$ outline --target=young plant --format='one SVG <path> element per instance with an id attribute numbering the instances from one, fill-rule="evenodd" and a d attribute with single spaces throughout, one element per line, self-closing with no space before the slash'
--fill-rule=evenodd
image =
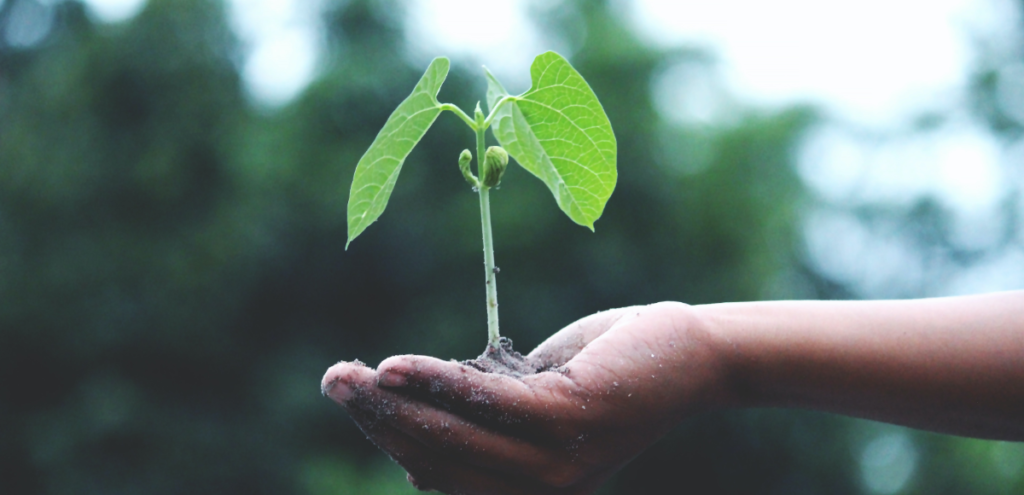
<path id="1" fill-rule="evenodd" d="M 492 74 L 485 69 L 488 85 L 486 97 L 489 113 L 485 118 L 478 101 L 472 118 L 453 104 L 440 103 L 436 97 L 449 71 L 449 60 L 441 56 L 433 60 L 411 94 L 396 108 L 356 167 L 348 204 L 348 245 L 383 213 L 404 161 L 442 111 L 452 111 L 476 133 L 477 176 L 470 169 L 472 154 L 468 149 L 461 152 L 458 163 L 463 176 L 479 195 L 483 236 L 489 349 L 499 346 L 498 306 L 489 196 L 490 189 L 498 185 L 510 157 L 548 186 L 561 210 L 575 222 L 592 230 L 594 222 L 600 217 L 616 183 L 616 141 L 609 121 L 595 94 L 580 74 L 559 53 L 547 52 L 536 57 L 531 67 L 532 87 L 519 96 L 510 95 Z M 501 147 L 485 148 L 485 132 L 489 127 Z"/>

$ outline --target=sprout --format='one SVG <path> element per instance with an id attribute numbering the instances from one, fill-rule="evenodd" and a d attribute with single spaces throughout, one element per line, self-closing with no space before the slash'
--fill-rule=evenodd
<path id="1" fill-rule="evenodd" d="M 486 71 L 489 114 L 485 115 L 478 101 L 471 116 L 455 105 L 438 101 L 437 96 L 450 68 L 450 61 L 442 56 L 433 60 L 411 94 L 396 108 L 356 166 L 348 203 L 348 238 L 346 247 L 383 213 L 406 158 L 442 112 L 451 111 L 474 132 L 476 139 L 477 177 L 469 170 L 474 153 L 464 149 L 459 156 L 459 168 L 465 179 L 479 196 L 484 254 L 488 339 L 488 349 L 497 349 L 500 340 L 494 254 L 489 195 L 491 189 L 499 184 L 511 155 L 517 163 L 546 184 L 559 208 L 574 222 L 592 230 L 615 187 L 617 146 L 610 122 L 596 96 L 581 75 L 559 53 L 547 52 L 536 57 L 531 67 L 532 87 L 521 95 L 510 95 L 493 75 Z M 488 128 L 501 146 L 485 148 L 485 135 Z"/>
<path id="2" fill-rule="evenodd" d="M 465 179 L 473 189 L 479 188 L 480 184 L 477 178 L 472 173 L 470 169 L 470 164 L 472 160 L 472 154 L 468 149 L 464 149 L 461 153 L 459 159 L 459 167 Z"/>

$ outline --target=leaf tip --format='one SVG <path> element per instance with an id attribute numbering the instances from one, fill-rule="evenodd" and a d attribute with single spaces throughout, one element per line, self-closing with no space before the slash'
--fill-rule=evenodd
<path id="1" fill-rule="evenodd" d="M 556 58 L 567 62 L 566 58 L 558 52 L 552 50 L 548 50 L 536 56 L 534 60 L 535 63 L 545 58 L 553 56 Z"/>
<path id="2" fill-rule="evenodd" d="M 347 251 L 352 242 L 366 229 L 366 225 L 361 225 L 358 221 L 358 219 L 349 218 L 349 228 L 347 233 L 347 237 L 345 245 L 345 251 Z"/>
<path id="3" fill-rule="evenodd" d="M 448 58 L 443 56 L 440 56 L 433 59 L 428 67 L 428 71 L 435 66 L 440 68 L 440 72 L 442 73 L 441 81 L 442 83 L 447 76 L 450 69 L 450 62 Z M 437 88 L 440 89 L 440 83 Z"/>

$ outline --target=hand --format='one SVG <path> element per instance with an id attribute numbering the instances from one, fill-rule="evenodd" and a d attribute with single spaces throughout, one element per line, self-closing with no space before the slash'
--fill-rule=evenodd
<path id="1" fill-rule="evenodd" d="M 340 363 L 329 369 L 322 384 L 324 393 L 345 407 L 363 431 L 409 472 L 409 480 L 420 489 L 434 489 L 453 494 L 584 494 L 593 492 L 604 480 L 674 427 L 684 416 L 727 403 L 722 371 L 709 337 L 690 307 L 677 302 L 610 310 L 584 318 L 555 334 L 530 353 L 554 369 L 519 379 L 481 372 L 464 365 L 422 356 L 396 356 L 381 362 L 376 372 L 360 363 Z"/>

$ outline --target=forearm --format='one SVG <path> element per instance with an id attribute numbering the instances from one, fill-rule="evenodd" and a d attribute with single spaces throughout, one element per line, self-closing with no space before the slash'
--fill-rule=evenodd
<path id="1" fill-rule="evenodd" d="M 695 307 L 698 319 L 713 339 L 727 371 L 733 405 L 744 407 L 794 407 L 833 412 L 942 432 L 976 437 L 1024 440 L 1024 291 L 977 296 L 899 301 L 798 301 L 720 304 Z"/>

